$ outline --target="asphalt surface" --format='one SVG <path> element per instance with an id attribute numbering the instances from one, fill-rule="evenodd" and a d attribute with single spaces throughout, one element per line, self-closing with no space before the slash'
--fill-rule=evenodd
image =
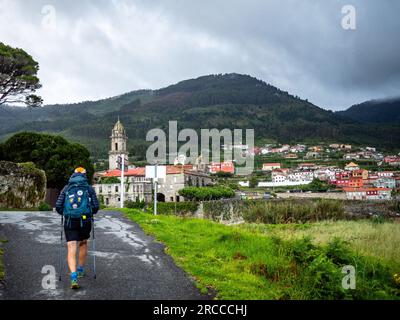
<path id="1" fill-rule="evenodd" d="M 171 257 L 164 253 L 164 246 L 145 234 L 138 225 L 126 218 L 119 212 L 101 211 L 96 216 L 95 226 L 96 250 L 92 250 L 92 241 L 89 241 L 89 251 L 86 277 L 80 280 L 81 289 L 72 291 L 69 287 L 69 277 L 66 261 L 66 244 L 64 236 L 62 249 L 63 265 L 61 269 L 62 282 L 58 281 L 59 271 L 60 231 L 60 217 L 57 213 L 45 212 L 0 212 L 0 240 L 5 238 L 8 242 L 2 245 L 5 249 L 4 261 L 6 274 L 5 280 L 0 289 L 0 299 L 102 299 L 106 300 L 121 299 L 147 300 L 158 299 L 208 299 L 209 297 L 200 294 L 194 283 L 183 270 L 177 267 Z M 96 267 L 97 279 L 93 277 L 93 255 L 96 255 Z"/>

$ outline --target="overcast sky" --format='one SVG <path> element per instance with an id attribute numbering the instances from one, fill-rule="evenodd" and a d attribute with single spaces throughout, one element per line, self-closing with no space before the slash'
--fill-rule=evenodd
<path id="1" fill-rule="evenodd" d="M 237 72 L 251 75 L 324 108 L 338 110 L 369 99 L 400 96 L 400 1 L 394 0 L 311 0 L 307 1 L 287 0 L 151 0 L 75 0 L 64 1 L 38 0 L 0 0 L 0 41 L 15 47 L 21 47 L 31 54 L 40 64 L 40 77 L 43 87 L 40 91 L 46 104 L 74 102 L 104 98 L 142 88 L 155 89 L 183 80 L 208 74 Z M 353 5 L 356 11 L 356 30 L 346 30 L 342 27 L 343 5 Z"/>

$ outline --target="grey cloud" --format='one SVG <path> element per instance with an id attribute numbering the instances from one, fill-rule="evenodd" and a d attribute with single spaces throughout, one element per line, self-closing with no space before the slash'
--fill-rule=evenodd
<path id="1" fill-rule="evenodd" d="M 157 88 L 188 78 L 211 73 L 238 72 L 253 75 L 282 89 L 307 99 L 319 106 L 334 109 L 341 109 L 368 99 L 399 95 L 400 81 L 400 43 L 397 39 L 400 28 L 400 21 L 397 17 L 400 7 L 399 1 L 350 0 L 326 1 L 313 0 L 301 2 L 293 0 L 275 1 L 254 0 L 244 1 L 236 0 L 226 1 L 220 0 L 186 1 L 181 0 L 131 1 L 126 0 L 44 1 L 0 0 L 0 39 L 11 45 L 23 47 L 39 60 L 43 85 L 42 93 L 48 103 L 73 102 L 88 99 L 97 99 L 140 88 Z M 357 16 L 357 29 L 353 31 L 342 30 L 341 23 L 341 7 L 346 4 L 355 5 Z M 43 29 L 40 24 L 42 18 L 41 7 L 50 4 L 56 8 L 57 18 L 57 29 L 53 33 Z"/>

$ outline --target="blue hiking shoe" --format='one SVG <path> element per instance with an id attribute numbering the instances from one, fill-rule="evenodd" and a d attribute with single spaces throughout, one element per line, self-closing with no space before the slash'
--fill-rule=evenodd
<path id="1" fill-rule="evenodd" d="M 83 267 L 79 266 L 77 269 L 77 277 L 79 278 L 83 278 L 85 275 L 86 277 L 86 275 L 85 271 Z"/>
<path id="2" fill-rule="evenodd" d="M 71 275 L 71 289 L 79 289 L 80 287 L 77 280 L 78 276 L 77 272 L 72 272 Z"/>

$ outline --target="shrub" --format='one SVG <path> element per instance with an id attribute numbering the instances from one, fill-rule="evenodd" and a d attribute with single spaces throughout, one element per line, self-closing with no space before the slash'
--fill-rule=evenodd
<path id="1" fill-rule="evenodd" d="M 117 177 L 102 177 L 99 182 L 101 184 L 113 184 L 120 183 L 120 179 Z"/>
<path id="2" fill-rule="evenodd" d="M 41 202 L 39 205 L 38 209 L 40 210 L 38 211 L 52 211 L 52 209 L 53 209 L 51 205 L 46 202 Z"/>
<path id="3" fill-rule="evenodd" d="M 243 208 L 243 218 L 248 222 L 253 222 L 274 224 L 289 223 L 298 223 L 311 222 L 329 219 L 336 220 L 345 218 L 345 212 L 341 201 L 333 200 L 320 199 L 312 202 L 278 201 L 255 201 L 251 203 Z"/>
<path id="4" fill-rule="evenodd" d="M 124 205 L 126 208 L 135 209 L 144 209 L 146 207 L 146 203 L 143 201 L 139 201 L 137 198 L 136 201 L 129 200 L 125 201 Z"/>
<path id="5" fill-rule="evenodd" d="M 157 205 L 157 210 L 158 214 L 169 215 L 174 215 L 176 209 L 176 215 L 181 216 L 193 215 L 196 211 L 198 208 L 198 202 L 190 201 L 192 202 L 186 201 L 184 202 L 158 202 Z M 153 212 L 154 212 L 154 204 L 151 204 L 149 209 Z"/>
<path id="6" fill-rule="evenodd" d="M 225 198 L 230 198 L 234 197 L 235 193 L 231 188 L 222 186 L 217 186 L 215 187 L 187 187 L 179 190 L 179 195 L 184 197 L 187 200 L 203 201 L 204 200 L 215 200 Z"/>
<path id="7" fill-rule="evenodd" d="M 399 290 L 396 291 L 391 280 L 389 269 L 377 260 L 373 258 L 359 256 L 350 249 L 347 243 L 338 239 L 334 239 L 325 246 L 316 246 L 311 243 L 311 238 L 299 239 L 301 240 L 287 241 L 283 243 L 284 250 L 289 257 L 291 257 L 297 271 L 297 276 L 290 279 L 293 286 L 285 292 L 292 298 L 309 299 L 377 299 L 380 293 L 383 298 L 399 296 Z M 355 269 L 356 290 L 347 290 L 342 287 L 342 281 L 345 274 L 342 272 L 342 268 L 347 265 L 352 265 Z"/>

